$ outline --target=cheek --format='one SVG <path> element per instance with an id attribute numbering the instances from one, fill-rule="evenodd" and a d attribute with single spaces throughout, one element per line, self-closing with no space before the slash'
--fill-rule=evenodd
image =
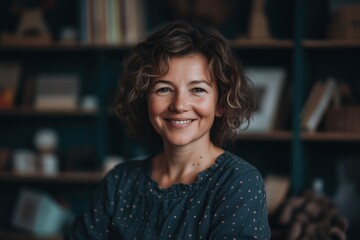
<path id="1" fill-rule="evenodd" d="M 160 101 L 156 99 L 152 98 L 149 98 L 148 101 L 148 111 L 150 118 L 160 114 L 164 109 L 164 101 Z"/>
<path id="2" fill-rule="evenodd" d="M 197 102 L 195 106 L 199 113 L 202 113 L 204 115 L 214 115 L 216 111 L 216 109 L 217 101 L 213 99 L 204 99 L 202 100 Z"/>

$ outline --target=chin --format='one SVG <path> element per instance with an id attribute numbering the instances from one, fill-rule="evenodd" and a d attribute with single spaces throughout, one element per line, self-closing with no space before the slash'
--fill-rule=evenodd
<path id="1" fill-rule="evenodd" d="M 187 145 L 192 142 L 191 139 L 187 138 L 163 138 L 163 142 L 165 142 L 169 144 L 169 145 L 178 146 L 183 146 Z"/>
<path id="2" fill-rule="evenodd" d="M 167 141 L 170 145 L 177 146 L 185 146 L 189 144 L 190 143 L 191 143 L 190 141 L 180 140 L 178 141 Z"/>

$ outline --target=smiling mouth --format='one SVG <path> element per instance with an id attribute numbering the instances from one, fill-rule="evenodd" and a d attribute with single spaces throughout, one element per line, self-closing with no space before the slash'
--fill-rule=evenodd
<path id="1" fill-rule="evenodd" d="M 186 125 L 194 121 L 195 120 L 188 119 L 190 120 L 173 120 L 167 119 L 167 121 L 173 124 L 178 125 Z"/>

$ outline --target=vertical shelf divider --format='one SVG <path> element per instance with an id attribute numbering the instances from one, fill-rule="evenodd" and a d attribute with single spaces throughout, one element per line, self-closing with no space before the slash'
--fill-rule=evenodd
<path id="1" fill-rule="evenodd" d="M 108 77 L 106 66 L 106 57 L 104 53 L 100 49 L 97 56 L 97 66 L 98 70 L 97 79 L 98 91 L 97 93 L 99 105 L 99 112 L 97 124 L 97 131 L 98 161 L 98 165 L 97 167 L 101 169 L 104 163 L 103 162 L 106 156 L 107 152 L 107 126 L 108 108 L 106 100 L 106 88 L 104 82 Z"/>
<path id="2" fill-rule="evenodd" d="M 294 70 L 293 73 L 294 85 L 293 92 L 294 96 L 293 107 L 293 118 L 292 127 L 293 131 L 292 154 L 291 174 L 292 186 L 292 194 L 297 194 L 301 191 L 305 184 L 305 171 L 306 167 L 303 155 L 303 148 L 301 138 L 301 118 L 300 116 L 304 94 L 304 50 L 302 44 L 303 37 L 304 33 L 304 5 L 303 1 L 295 1 L 294 8 L 295 6 L 295 27 L 294 25 L 295 32 L 293 62 L 293 66 Z"/>

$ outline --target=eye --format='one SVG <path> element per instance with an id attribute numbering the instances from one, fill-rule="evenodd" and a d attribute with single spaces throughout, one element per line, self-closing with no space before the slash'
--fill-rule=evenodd
<path id="1" fill-rule="evenodd" d="M 159 95 L 164 95 L 172 92 L 172 89 L 167 87 L 163 87 L 158 89 L 154 92 Z"/>
<path id="2" fill-rule="evenodd" d="M 204 89 L 202 88 L 200 88 L 196 87 L 198 88 L 193 88 L 192 87 L 191 92 L 197 95 L 202 95 L 208 92 Z"/>

